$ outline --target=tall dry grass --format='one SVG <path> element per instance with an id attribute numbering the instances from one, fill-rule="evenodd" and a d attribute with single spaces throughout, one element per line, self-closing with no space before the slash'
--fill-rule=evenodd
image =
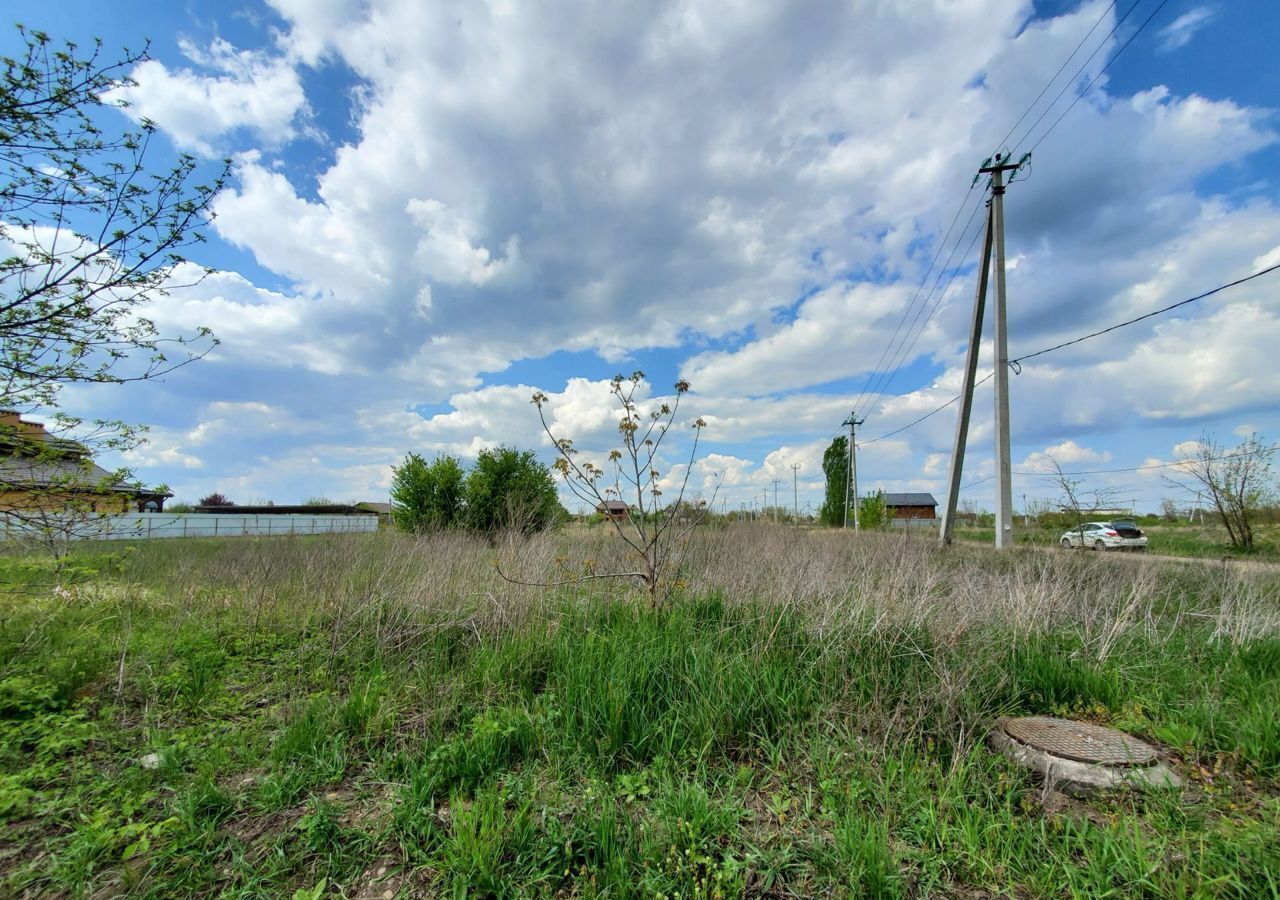
<path id="1" fill-rule="evenodd" d="M 682 596 L 719 594 L 726 603 L 797 612 L 816 638 L 838 643 L 845 634 L 919 629 L 947 645 L 984 628 L 1015 636 L 1064 632 L 1078 635 L 1094 657 L 1106 658 L 1119 634 L 1138 630 L 1157 640 L 1185 623 L 1212 624 L 1211 637 L 1240 642 L 1280 634 L 1280 576 L 1266 568 L 1064 552 L 1020 550 L 999 554 L 977 547 L 936 548 L 930 540 L 894 534 L 849 534 L 757 525 L 703 530 L 694 534 L 678 575 Z M 322 621 L 338 633 L 369 629 L 390 648 L 402 645 L 423 629 L 462 625 L 486 636 L 550 615 L 569 598 L 636 598 L 626 581 L 593 579 L 547 587 L 579 574 L 628 570 L 626 548 L 602 528 L 575 527 L 528 537 L 512 533 L 491 541 L 460 531 L 413 537 L 393 532 L 308 538 L 245 538 L 212 543 L 158 542 L 142 547 L 128 570 L 131 578 L 174 587 L 189 605 L 214 598 L 262 621 Z"/>

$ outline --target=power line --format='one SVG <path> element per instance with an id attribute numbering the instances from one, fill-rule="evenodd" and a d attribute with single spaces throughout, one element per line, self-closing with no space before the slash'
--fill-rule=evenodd
<path id="1" fill-rule="evenodd" d="M 1063 112 L 1036 141 L 1031 148 L 1032 153 L 1056 127 L 1078 102 L 1091 90 L 1093 86 L 1165 6 L 1169 0 L 1162 0 L 1157 7 L 1120 48 L 1086 86 L 1084 90 L 1077 95 Z M 1137 2 L 1125 13 L 1126 18 L 1137 4 Z M 1023 141 L 1035 129 L 1035 124 L 1024 137 Z M 1116 28 L 1123 22 L 1123 18 L 1117 23 Z"/>
<path id="2" fill-rule="evenodd" d="M 967 489 L 984 483 L 993 480 L 996 476 L 994 474 L 962 486 L 960 490 L 963 491 Z"/>
<path id="3" fill-rule="evenodd" d="M 1011 365 L 1071 346 L 1170 311 L 1211 296 L 1227 289 L 1247 282 L 1280 269 L 1280 262 L 1247 276 L 1154 311 L 1089 334 L 1010 360 Z"/>
<path id="4" fill-rule="evenodd" d="M 957 210 L 924 275 L 894 332 L 854 403 L 855 414 L 859 411 L 863 401 L 887 390 L 926 327 L 959 271 L 957 266 L 910 343 L 904 335 L 898 351 L 889 355 L 936 264 L 968 201 L 968 194 Z M 1170 306 L 1082 337 L 1011 360 L 1010 365 L 1015 366 L 1021 362 L 1104 334 L 1196 301 L 1280 268 L 1278 264 L 1255 274 Z M 1162 0 L 1159 4 L 1032 146 L 1031 151 L 1038 147 L 1163 9 L 1169 0 Z M 1142 0 L 1134 0 L 1099 44 L 1016 143 L 1020 144 L 1030 136 L 1139 5 Z M 1004 144 L 1084 46 L 1097 28 L 1117 4 L 1113 0 L 1044 87 L 1014 124 L 1000 144 Z M 907 330 L 908 336 L 915 329 L 963 240 L 962 235 L 952 247 L 947 259 Z M 961 399 L 957 396 L 909 424 L 859 444 L 865 446 L 886 439 L 914 427 Z M 986 194 L 985 189 L 962 232 L 967 231 Z M 974 386 L 983 383 L 995 374 L 991 372 Z M 972 241 L 962 259 L 966 259 L 973 245 Z M 891 364 L 882 370 L 887 357 Z M 806 461 L 818 455 L 813 453 Z"/>
<path id="5" fill-rule="evenodd" d="M 891 339 L 885 346 L 876 364 L 869 372 L 863 387 L 857 396 L 852 409 L 858 412 L 863 400 L 885 361 L 902 328 L 920 296 L 960 217 L 972 196 L 972 185 L 957 209 L 945 234 L 940 242 L 911 300 L 902 315 Z M 961 239 L 957 237 L 957 242 L 952 248 L 952 257 Z M 980 199 L 978 208 L 982 208 Z M 951 257 L 948 257 L 948 265 Z"/>
<path id="6" fill-rule="evenodd" d="M 899 352 L 891 358 L 889 366 L 885 369 L 876 385 L 866 398 L 869 402 L 876 394 L 885 392 L 896 377 L 901 367 L 910 357 L 910 353 L 940 305 L 960 269 L 959 265 L 951 269 L 951 275 L 940 293 L 938 287 L 963 239 L 963 233 L 947 260 L 907 331 L 908 336 L 915 328 L 918 321 L 921 325 L 909 343 L 904 343 Z M 982 231 L 981 224 L 974 234 L 960 260 L 967 260 Z M 965 226 L 966 232 L 973 222 L 976 214 L 982 208 L 981 197 L 980 202 L 975 208 Z M 921 323 L 921 316 L 935 293 L 938 295 Z M 981 196 L 985 198 L 986 188 Z"/>
<path id="7" fill-rule="evenodd" d="M 1199 461 L 1217 461 L 1233 458 L 1242 454 L 1236 452 L 1219 456 L 1209 457 L 1203 460 L 1184 460 L 1167 463 L 1145 465 L 1133 467 L 1126 467 L 1092 470 L 1066 471 L 1060 472 L 1040 472 L 1020 470 L 1014 470 L 1014 474 L 1025 477 L 1047 477 L 1089 475 L 1121 473 L 1179 467 Z M 962 491 L 985 483 L 995 478 L 994 474 L 961 486 Z M 1280 450 L 1280 443 L 1262 449 L 1262 453 Z"/>
<path id="8" fill-rule="evenodd" d="M 951 282 L 955 277 L 959 269 L 952 271 L 952 275 L 935 304 L 933 309 L 925 319 L 925 324 L 921 325 L 920 329 L 916 335 L 901 353 L 901 359 L 898 358 L 898 353 L 890 357 L 890 364 L 883 369 L 881 367 L 884 362 L 887 351 L 892 347 L 898 336 L 902 323 L 913 308 L 918 297 L 920 288 L 918 288 L 916 293 L 908 307 L 906 313 L 901 321 L 885 351 L 883 350 L 880 358 L 859 395 L 855 404 L 855 409 L 864 415 L 866 411 L 861 405 L 864 399 L 870 400 L 870 395 L 886 391 L 902 362 L 905 362 L 919 337 L 923 332 L 941 300 L 949 289 Z M 1017 128 L 1025 119 L 1057 80 L 1057 79 L 1088 41 L 1094 32 L 1116 6 L 1116 0 L 1112 0 L 1093 25 L 1060 66 L 1059 68 L 1015 122 L 1009 131 L 997 146 L 1003 146 L 1008 139 L 1017 129 Z M 1040 123 L 1066 91 L 1073 84 L 1080 74 L 1088 64 L 1097 54 L 1133 11 L 1141 0 L 1136 0 L 1128 9 L 1104 39 L 1085 61 L 1073 76 L 1071 80 L 1065 84 L 1049 105 L 1027 132 L 1028 136 L 1033 130 Z M 914 328 L 929 300 L 941 279 L 943 273 L 939 273 L 939 277 L 935 282 L 934 287 L 926 297 L 921 306 L 920 312 L 917 312 L 916 317 L 908 331 L 908 334 Z M 955 217 L 953 217 L 951 226 L 948 230 L 948 237 L 954 226 L 955 222 L 958 218 L 960 213 L 963 209 L 964 204 L 962 204 Z M 921 285 L 921 289 L 928 278 L 934 264 L 931 262 L 930 269 L 925 275 Z M 880 382 L 876 384 L 873 380 L 877 371 L 879 371 Z M 949 257 L 947 262 L 943 267 L 943 272 L 945 272 L 947 267 L 950 263 L 952 257 Z M 945 236 L 938 250 L 945 245 L 947 239 Z M 954 252 L 962 239 L 953 248 L 951 256 L 954 256 Z M 970 224 L 974 214 L 979 206 L 970 214 Z M 968 250 L 965 255 L 963 258 L 967 258 Z M 936 254 L 933 262 L 936 262 Z M 969 223 L 965 223 L 967 228 Z M 876 385 L 872 388 L 873 383 Z M 1123 52 L 1123 47 L 1120 52 Z M 976 235 L 974 239 L 976 242 Z"/>
<path id="9" fill-rule="evenodd" d="M 897 326 L 893 335 L 876 364 L 869 373 L 867 379 L 854 404 L 854 411 L 864 416 L 866 411 L 862 402 L 887 389 L 901 364 L 909 354 L 933 314 L 932 310 L 914 339 L 905 348 L 903 359 L 899 361 L 896 354 L 889 356 L 890 351 L 897 341 L 903 325 L 920 296 L 921 291 L 932 273 L 937 260 L 964 208 L 968 201 L 966 197 L 954 215 L 946 234 L 938 245 L 938 249 Z M 1116 6 L 1116 0 L 1112 0 L 1092 26 L 1017 120 L 997 146 L 1002 146 L 1017 129 L 1058 79 L 1062 73 L 1085 45 L 1096 30 Z M 1137 7 L 1142 0 L 1134 0 L 1110 31 L 1062 88 L 1023 136 L 1019 143 L 1027 138 L 1051 111 L 1058 101 L 1076 81 L 1087 66 L 1102 49 Z M 1160 6 L 1105 66 L 1086 88 L 1086 92 L 1106 70 L 1164 5 L 1167 0 L 1162 0 Z M 908 329 L 908 334 L 915 325 L 941 279 L 941 272 L 933 288 L 925 298 L 911 325 Z M 1036 143 L 1037 146 L 1067 113 L 1065 112 Z M 953 246 L 951 255 L 943 267 L 945 271 L 962 239 Z M 1067 111 L 1078 102 L 1078 96 L 1068 107 Z M 950 286 L 950 280 L 943 290 L 942 297 Z M 883 366 L 887 357 L 890 361 L 888 367 Z M 952 279 L 957 274 L 953 270 Z M 934 311 L 938 305 L 935 301 Z"/>
<path id="10" fill-rule="evenodd" d="M 908 424 L 870 440 L 861 442 L 860 446 L 866 446 L 888 438 L 909 429 L 942 411 L 960 399 L 960 395 L 957 395 L 936 408 Z M 993 377 L 995 373 L 991 372 L 974 384 L 975 389 Z"/>
<path id="11" fill-rule="evenodd" d="M 1053 352 L 1085 341 L 1206 298 L 1227 289 L 1247 282 L 1280 269 L 1280 262 L 1250 275 L 1225 284 L 1205 292 L 1135 318 L 1086 335 L 1040 350 L 1010 360 L 1010 365 L 1017 365 L 1027 360 Z M 905 425 L 870 440 L 860 442 L 860 446 L 865 446 L 885 439 L 912 428 L 947 408 L 961 398 L 956 395 L 933 410 Z M 975 388 L 995 376 L 993 371 L 975 383 Z"/>
<path id="12" fill-rule="evenodd" d="M 1151 470 L 1183 466 L 1200 461 L 1207 462 L 1233 458 L 1241 455 L 1238 451 L 1212 457 L 1181 460 L 1169 463 L 1151 464 L 1139 466 L 1104 469 L 1056 472 L 1042 472 L 1016 471 L 1016 474 L 1025 476 L 1054 477 L 1061 475 L 1089 475 L 1119 473 Z M 1280 443 L 1260 450 L 1260 452 L 1272 452 L 1280 448 Z"/>
<path id="13" fill-rule="evenodd" d="M 1064 94 L 1073 87 L 1095 57 L 1106 47 L 1108 43 L 1138 6 L 1141 0 L 1135 0 L 1119 18 L 1108 33 L 1093 51 L 1075 71 L 1037 118 L 1015 143 L 1015 148 L 1022 145 L 1037 127 L 1053 109 Z"/>
<path id="14" fill-rule="evenodd" d="M 1071 61 L 1082 48 L 1098 27 L 1111 12 L 1115 8 L 1117 0 L 1112 0 L 1085 35 L 1036 97 L 1027 107 L 1002 140 L 997 144 L 997 148 L 1003 147 L 1034 107 L 1040 101 Z M 1102 41 L 1104 45 L 1110 35 Z M 1055 104 L 1058 98 L 1054 99 Z M 1097 49 L 1094 53 L 1096 56 Z"/>
<path id="15" fill-rule="evenodd" d="M 825 445 L 822 449 L 798 461 L 800 464 L 804 464 L 824 454 L 827 448 Z M 838 437 L 844 435 L 842 430 L 833 434 L 824 440 L 827 446 Z"/>

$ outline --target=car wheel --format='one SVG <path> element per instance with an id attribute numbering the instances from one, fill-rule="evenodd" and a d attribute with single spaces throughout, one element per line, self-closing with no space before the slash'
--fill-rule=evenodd
<path id="1" fill-rule="evenodd" d="M 1100 540 L 1095 543 L 1093 549 L 1096 551 L 1106 551 L 1106 545 Z"/>
<path id="2" fill-rule="evenodd" d="M 1071 549 L 1072 547 L 1071 541 L 1067 538 L 1063 538 L 1060 542 L 1062 549 Z"/>

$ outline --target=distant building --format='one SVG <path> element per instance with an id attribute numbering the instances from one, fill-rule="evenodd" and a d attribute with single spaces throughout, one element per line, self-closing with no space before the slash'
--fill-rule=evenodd
<path id="1" fill-rule="evenodd" d="M 619 500 L 607 500 L 598 504 L 596 508 L 596 512 L 608 518 L 618 521 L 622 521 L 629 518 L 631 511 L 629 506 L 626 502 Z"/>
<path id="2" fill-rule="evenodd" d="M 23 420 L 18 412 L 0 409 L 0 512 L 54 512 L 72 505 L 93 512 L 111 513 L 160 511 L 172 493 L 116 482 L 112 475 L 93 462 L 86 447 L 78 442 L 48 434 L 43 423 Z"/>
<path id="3" fill-rule="evenodd" d="M 355 505 L 359 509 L 377 514 L 380 522 L 385 523 L 390 523 L 391 519 L 391 504 L 388 502 L 360 502 Z"/>
<path id="4" fill-rule="evenodd" d="M 884 493 L 884 499 L 887 515 L 893 519 L 933 519 L 937 517 L 937 501 L 930 493 Z"/>

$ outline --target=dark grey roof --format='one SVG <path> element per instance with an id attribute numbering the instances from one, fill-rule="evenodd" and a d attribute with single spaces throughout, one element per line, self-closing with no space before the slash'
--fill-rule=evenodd
<path id="1" fill-rule="evenodd" d="M 111 479 L 111 474 L 95 464 L 75 459 L 57 459 L 9 456 L 0 458 L 0 483 L 17 487 L 36 486 L 40 487 L 57 486 L 96 488 Z"/>
<path id="2" fill-rule="evenodd" d="M 613 511 L 627 511 L 631 508 L 625 501 L 617 500 L 606 500 L 596 505 L 597 510 L 603 509 Z"/>
<path id="3" fill-rule="evenodd" d="M 37 458 L 17 456 L 0 456 L 0 486 L 15 488 L 39 488 L 70 491 L 84 490 L 89 491 L 105 490 L 142 496 L 173 496 L 170 492 L 154 490 L 112 481 L 113 475 L 96 464 L 80 459 Z"/>
<path id="4" fill-rule="evenodd" d="M 937 500 L 929 493 L 887 493 L 883 496 L 887 507 L 928 506 L 937 506 Z"/>

